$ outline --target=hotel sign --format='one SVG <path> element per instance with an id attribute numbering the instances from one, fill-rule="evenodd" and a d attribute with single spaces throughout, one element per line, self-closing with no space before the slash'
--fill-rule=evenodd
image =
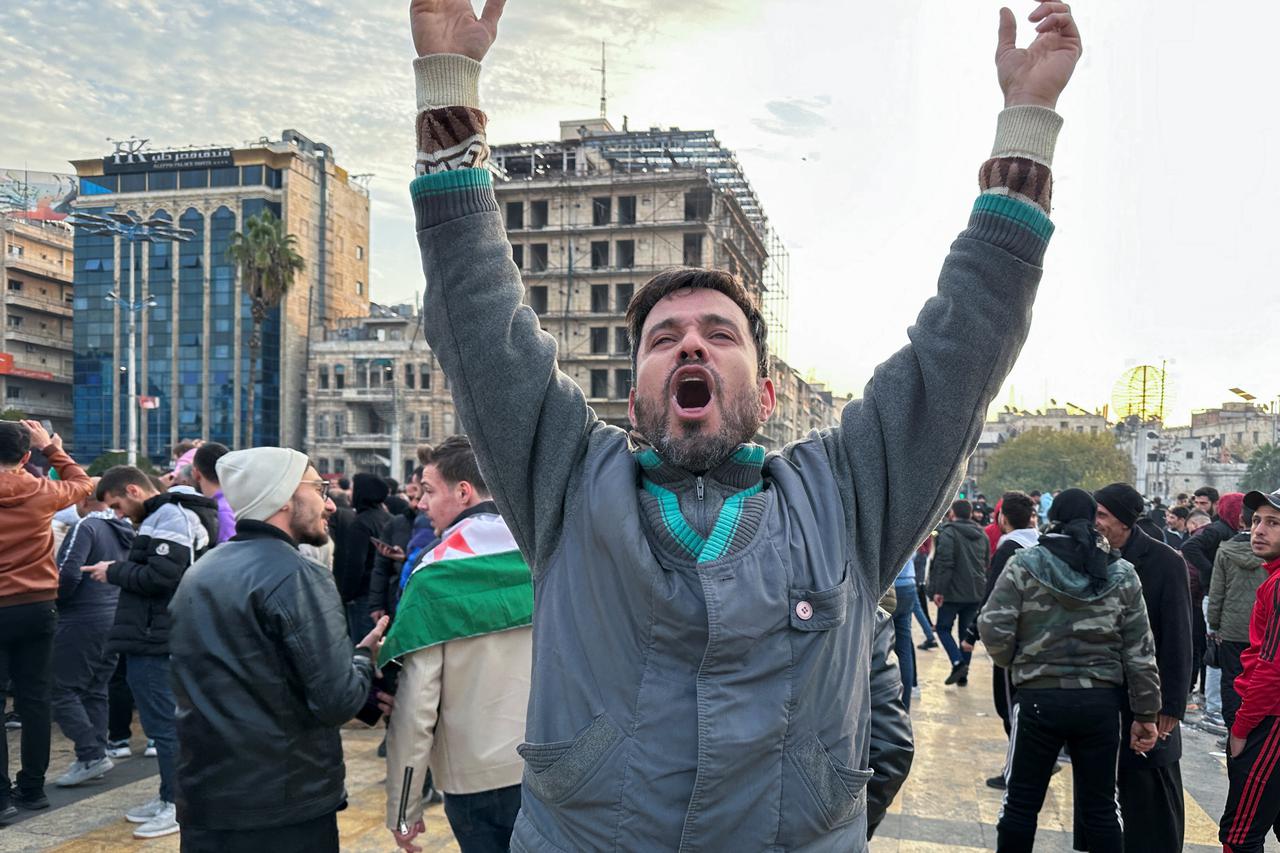
<path id="1" fill-rule="evenodd" d="M 153 151 L 144 149 L 146 140 L 134 140 L 116 142 L 116 152 L 103 158 L 103 174 L 114 174 L 166 170 L 227 167 L 234 165 L 231 148 L 191 149 Z"/>

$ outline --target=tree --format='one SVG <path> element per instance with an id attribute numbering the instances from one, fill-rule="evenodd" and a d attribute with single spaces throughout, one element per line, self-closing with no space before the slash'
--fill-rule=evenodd
<path id="1" fill-rule="evenodd" d="M 1268 444 L 1259 447 L 1250 458 L 1246 475 L 1240 487 L 1247 491 L 1256 489 L 1268 493 L 1280 489 L 1280 445 Z"/>
<path id="2" fill-rule="evenodd" d="M 296 274 L 304 268 L 305 262 L 296 249 L 297 236 L 285 233 L 282 222 L 268 209 L 246 220 L 243 230 L 232 235 L 227 257 L 240 268 L 243 291 L 250 297 L 252 325 L 250 340 L 250 372 L 247 401 L 247 431 L 246 448 L 254 445 L 256 387 L 258 379 L 263 327 L 269 310 L 279 305 L 292 285 Z"/>
<path id="3" fill-rule="evenodd" d="M 86 471 L 88 475 L 96 477 L 100 476 L 113 467 L 127 464 L 127 453 L 120 451 L 118 452 L 108 452 L 101 455 L 88 465 Z M 153 475 L 157 472 L 150 460 L 144 454 L 139 453 L 136 466 L 145 473 L 149 475 Z"/>
<path id="4" fill-rule="evenodd" d="M 8 408 L 0 412 L 0 421 L 18 421 L 26 419 L 26 415 L 24 411 L 16 408 Z"/>
<path id="5" fill-rule="evenodd" d="M 1114 482 L 1133 482 L 1134 470 L 1130 461 L 1107 433 L 1087 434 L 1032 429 L 1014 438 L 993 453 L 981 483 L 984 493 L 998 495 L 1011 489 L 1048 491 L 1076 487 L 1092 491 Z"/>

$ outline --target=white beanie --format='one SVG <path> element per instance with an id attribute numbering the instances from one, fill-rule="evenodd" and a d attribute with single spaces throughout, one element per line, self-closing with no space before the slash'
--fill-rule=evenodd
<path id="1" fill-rule="evenodd" d="M 301 482 L 309 463 L 307 456 L 293 449 L 276 447 L 257 447 L 249 449 L 228 452 L 217 460 L 216 469 L 221 489 L 237 520 L 250 520 L 263 521 L 278 512 L 292 497 Z"/>

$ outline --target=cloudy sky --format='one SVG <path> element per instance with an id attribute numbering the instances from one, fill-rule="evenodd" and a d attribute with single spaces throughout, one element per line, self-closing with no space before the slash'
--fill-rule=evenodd
<path id="1" fill-rule="evenodd" d="M 1001 102 L 992 62 L 999 2 L 984 0 L 700 0 L 509 0 L 498 44 L 487 62 L 482 88 L 493 142 L 554 138 L 560 119 L 595 115 L 599 99 L 598 44 L 609 43 L 609 107 L 614 123 L 711 128 L 738 156 L 791 253 L 790 361 L 841 391 L 859 392 L 876 361 L 905 342 L 905 329 L 932 288 L 948 243 L 964 225 Z M 1172 0 L 1164 4 L 1079 2 L 1086 55 L 1058 109 L 1067 118 L 1055 165 L 1055 237 L 1048 255 L 1033 331 L 1001 400 L 1039 408 L 1050 397 L 1092 408 L 1108 402 L 1114 379 L 1133 364 L 1170 362 L 1174 421 L 1230 398 L 1231 385 L 1264 397 L 1280 395 L 1280 370 L 1272 365 L 1280 302 L 1276 295 L 1280 129 L 1266 35 L 1228 5 Z M 291 127 L 332 145 L 340 163 L 354 173 L 373 172 L 373 298 L 385 302 L 410 299 L 422 286 L 405 185 L 411 177 L 413 97 L 406 2 L 350 4 L 333 0 L 94 0 L 10 0 L 0 24 L 0 78 L 7 82 L 4 120 L 0 122 L 0 165 L 65 172 L 68 160 L 106 153 L 105 137 L 147 136 L 155 147 L 244 142 Z M 1036 4 L 1013 6 L 1024 17 Z"/>

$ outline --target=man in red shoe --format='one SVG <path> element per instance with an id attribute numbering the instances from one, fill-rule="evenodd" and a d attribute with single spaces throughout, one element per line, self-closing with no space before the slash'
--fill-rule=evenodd
<path id="1" fill-rule="evenodd" d="M 1244 505 L 1253 511 L 1250 543 L 1254 554 L 1264 561 L 1267 578 L 1258 589 L 1249 625 L 1249 648 L 1241 655 L 1242 673 L 1234 682 L 1242 701 L 1230 731 L 1228 773 L 1230 786 L 1219 834 L 1225 853 L 1261 853 L 1268 830 L 1276 826 L 1280 836 L 1280 770 L 1276 769 L 1280 750 L 1280 660 L 1276 660 L 1280 642 L 1280 524 L 1280 490 L 1267 494 L 1255 490 L 1244 497 Z"/>

